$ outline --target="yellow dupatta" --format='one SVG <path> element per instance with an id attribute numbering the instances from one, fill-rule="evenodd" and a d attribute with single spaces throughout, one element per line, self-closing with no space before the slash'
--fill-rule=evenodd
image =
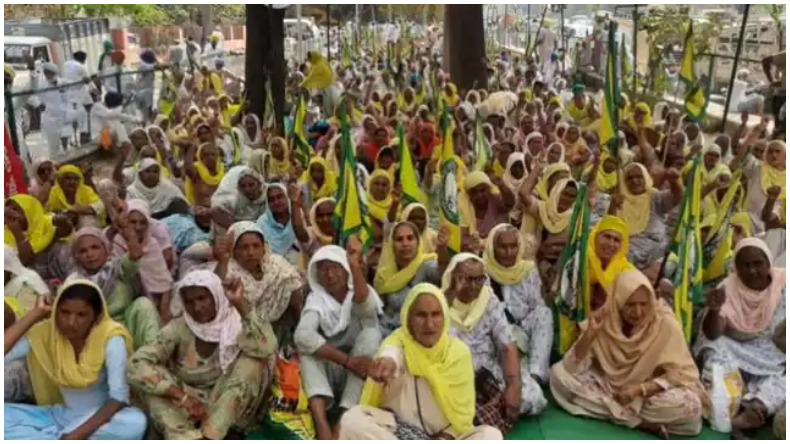
<path id="1" fill-rule="evenodd" d="M 14 315 L 17 321 L 23 316 L 24 316 L 25 312 L 21 305 L 16 297 L 4 296 L 4 300 L 5 304 L 10 308 Z"/>
<path id="2" fill-rule="evenodd" d="M 653 128 L 652 112 L 649 105 L 644 102 L 638 102 L 634 108 L 634 112 L 628 113 L 627 122 L 629 128 L 633 134 L 637 134 L 640 127 L 641 128 Z M 637 109 L 643 112 L 644 116 L 641 124 L 637 123 L 634 114 Z"/>
<path id="3" fill-rule="evenodd" d="M 548 184 L 554 175 L 561 172 L 566 172 L 570 177 L 571 173 L 571 169 L 569 165 L 563 162 L 564 163 L 556 163 L 546 166 L 537 185 L 536 184 L 535 190 L 539 197 L 544 201 L 549 201 L 549 194 L 551 190 L 548 189 Z"/>
<path id="4" fill-rule="evenodd" d="M 428 221 L 426 221 L 425 229 L 420 233 L 421 249 L 423 253 L 427 254 L 436 253 L 437 241 L 438 234 L 436 230 L 430 227 Z M 426 214 L 426 218 L 429 218 L 429 213 L 426 206 L 418 202 L 410 204 L 403 208 L 399 221 L 408 221 L 410 213 L 420 208 Z"/>
<path id="5" fill-rule="evenodd" d="M 558 205 L 562 194 L 567 186 L 571 184 L 576 185 L 576 181 L 572 179 L 562 179 L 555 184 L 550 193 L 548 200 L 544 202 L 538 207 L 540 220 L 542 227 L 550 233 L 555 234 L 560 233 L 568 227 L 573 211 L 573 205 L 561 214 L 558 210 Z"/>
<path id="6" fill-rule="evenodd" d="M 524 239 L 515 227 L 505 222 L 494 227 L 490 232 L 485 244 L 485 248 L 483 256 L 483 260 L 486 272 L 493 280 L 502 285 L 516 285 L 521 283 L 524 279 L 535 267 L 534 261 L 528 261 L 524 259 L 524 254 L 526 249 L 526 245 Z M 517 236 L 518 240 L 518 251 L 516 263 L 512 266 L 506 267 L 497 262 L 495 255 L 495 241 L 499 232 L 503 231 L 512 229 Z"/>
<path id="7" fill-rule="evenodd" d="M 334 197 L 326 197 L 318 200 L 314 203 L 309 212 L 310 229 L 321 245 L 328 245 L 332 244 L 334 240 L 333 236 L 327 234 L 322 232 L 317 222 L 317 218 L 316 213 L 319 206 L 326 202 L 332 202 L 334 207 L 335 201 Z"/>
<path id="8" fill-rule="evenodd" d="M 406 297 L 400 313 L 401 327 L 396 330 L 382 342 L 379 353 L 389 347 L 396 347 L 402 350 L 406 369 L 411 376 L 425 379 L 431 388 L 431 392 L 442 412 L 450 423 L 452 430 L 456 436 L 464 436 L 474 429 L 475 405 L 474 370 L 470 350 L 462 341 L 449 335 L 450 321 L 449 308 L 443 293 L 436 287 L 426 282 L 414 287 Z M 434 296 L 441 306 L 444 316 L 441 336 L 436 344 L 430 348 L 422 346 L 409 332 L 409 311 L 419 297 L 426 294 Z M 381 408 L 385 386 L 368 378 L 365 383 L 360 400 L 361 405 Z"/>
<path id="9" fill-rule="evenodd" d="M 300 86 L 306 89 L 313 89 L 322 90 L 328 88 L 334 81 L 334 74 L 327 60 L 319 53 L 315 51 L 310 51 L 308 54 L 308 60 L 310 64 L 310 68 L 307 76 Z"/>
<path id="10" fill-rule="evenodd" d="M 481 289 L 479 295 L 469 304 L 462 302 L 456 298 L 451 302 L 449 311 L 450 317 L 454 325 L 465 332 L 469 332 L 475 329 L 485 313 L 489 302 L 492 296 L 492 291 L 489 285 L 484 285 Z M 451 289 L 452 283 L 452 275 L 458 265 L 467 261 L 477 261 L 486 266 L 481 258 L 471 253 L 460 253 L 455 255 L 442 276 L 442 290 L 445 294 Z"/>
<path id="11" fill-rule="evenodd" d="M 285 139 L 281 137 L 272 137 L 269 143 L 269 151 L 270 155 L 269 160 L 269 173 L 270 175 L 282 178 L 288 177 L 291 173 L 292 167 L 290 160 L 290 149 Z M 271 146 L 275 141 L 279 141 L 283 147 L 283 160 L 276 159 L 272 153 Z"/>
<path id="12" fill-rule="evenodd" d="M 591 313 L 590 298 L 592 285 L 597 284 L 610 294 L 615 278 L 624 271 L 636 268 L 627 259 L 629 248 L 629 235 L 628 228 L 623 220 L 616 216 L 606 215 L 591 230 L 588 240 L 588 257 L 587 289 L 585 301 L 585 313 Z M 621 238 L 620 248 L 611 259 L 608 264 L 604 267 L 596 252 L 596 242 L 598 235 L 606 231 L 612 231 L 618 233 Z"/>
<path id="13" fill-rule="evenodd" d="M 463 179 L 463 187 L 458 197 L 458 209 L 460 217 L 461 226 L 465 226 L 469 228 L 470 233 L 477 233 L 477 218 L 474 207 L 469 197 L 468 193 L 471 189 L 484 184 L 488 186 L 492 195 L 499 195 L 500 191 L 498 187 L 492 183 L 488 175 L 483 172 L 478 170 L 470 173 Z"/>
<path id="14" fill-rule="evenodd" d="M 102 304 L 102 311 L 87 337 L 84 347 L 80 355 L 76 356 L 71 343 L 58 331 L 55 320 L 55 313 L 48 319 L 33 326 L 25 336 L 30 345 L 31 351 L 28 355 L 27 361 L 36 404 L 42 406 L 60 404 L 62 400 L 59 387 L 78 389 L 88 387 L 96 383 L 105 364 L 106 344 L 112 337 L 119 336 L 124 340 L 129 356 L 132 352 L 132 339 L 125 327 L 109 316 L 104 298 L 98 286 L 89 280 L 75 279 L 66 282 L 60 289 L 53 305 L 53 311 L 57 310 L 60 298 L 64 291 L 77 285 L 90 287 L 97 292 Z"/>
<path id="15" fill-rule="evenodd" d="M 641 233 L 646 229 L 650 219 L 651 213 L 651 202 L 653 194 L 657 192 L 653 185 L 653 180 L 646 168 L 641 163 L 631 163 L 627 168 L 635 167 L 639 169 L 644 178 L 646 191 L 639 195 L 631 194 L 624 180 L 619 183 L 619 189 L 623 197 L 623 203 L 617 215 L 626 223 L 630 235 L 633 236 Z"/>
<path id="16" fill-rule="evenodd" d="M 216 169 L 216 173 L 212 175 L 207 166 L 201 161 L 201 154 L 204 147 L 211 144 L 209 143 L 203 143 L 198 149 L 196 155 L 197 159 L 193 164 L 194 167 L 199 176 L 202 183 L 212 187 L 218 187 L 223 178 L 225 173 L 224 164 L 220 158 L 217 159 Z M 195 205 L 195 185 L 189 177 L 187 176 L 185 180 L 185 196 L 191 205 Z"/>
<path id="17" fill-rule="evenodd" d="M 388 171 L 380 169 L 376 169 L 370 176 L 367 182 L 366 191 L 367 206 L 369 211 L 370 216 L 377 220 L 384 222 L 388 220 L 388 213 L 392 203 L 392 197 L 390 192 L 383 200 L 377 200 L 371 192 L 372 185 L 375 180 L 382 177 L 387 179 L 391 190 L 393 180 Z"/>
<path id="18" fill-rule="evenodd" d="M 69 210 L 74 205 L 93 205 L 101 200 L 97 193 L 90 187 L 84 184 L 84 177 L 81 170 L 75 165 L 68 164 L 60 167 L 57 172 L 57 178 L 54 185 L 51 189 L 46 204 L 46 210 L 49 212 L 61 212 Z M 60 184 L 59 178 L 66 174 L 72 174 L 77 176 L 79 180 L 75 197 L 74 204 L 69 203 Z"/>
<path id="19" fill-rule="evenodd" d="M 337 176 L 336 172 L 332 171 L 326 159 L 319 156 L 314 156 L 310 161 L 308 167 L 302 175 L 301 180 L 302 183 L 308 184 L 313 201 L 328 197 L 333 197 L 337 191 Z M 324 182 L 320 187 L 314 182 L 310 173 L 311 167 L 315 165 L 320 165 L 324 170 Z"/>
<path id="20" fill-rule="evenodd" d="M 456 107 L 460 101 L 460 97 L 457 91 L 457 86 L 453 83 L 448 83 L 448 85 L 451 90 L 451 94 L 449 96 L 444 90 L 442 93 L 444 99 L 448 106 L 452 107 Z"/>
<path id="21" fill-rule="evenodd" d="M 609 173 L 604 172 L 603 163 L 609 160 L 615 161 L 611 156 L 608 149 L 603 149 L 601 152 L 601 164 L 598 169 L 595 182 L 598 189 L 607 192 L 614 189 L 617 184 L 617 171 L 615 170 Z"/>
<path id="22" fill-rule="evenodd" d="M 767 162 L 763 161 L 760 168 L 761 174 L 761 187 L 763 192 L 767 194 L 767 190 L 776 185 L 782 189 L 779 199 L 784 199 L 786 196 L 786 171 L 775 168 Z"/>
<path id="23" fill-rule="evenodd" d="M 424 262 L 438 259 L 436 254 L 426 254 L 423 249 L 423 241 L 420 236 L 417 254 L 407 266 L 398 270 L 395 254 L 393 239 L 394 234 L 400 225 L 405 224 L 412 224 L 409 222 L 401 222 L 394 225 L 390 231 L 387 239 L 383 246 L 381 257 L 379 261 L 374 280 L 374 287 L 380 295 L 385 295 L 395 293 L 403 289 L 412 281 Z"/>
<path id="24" fill-rule="evenodd" d="M 6 202 L 13 201 L 21 208 L 27 221 L 28 227 L 24 233 L 34 253 L 39 253 L 47 248 L 53 241 L 56 233 L 56 229 L 52 221 L 52 215 L 46 214 L 43 206 L 39 200 L 32 196 L 24 194 L 19 194 L 9 197 Z M 17 248 L 17 243 L 13 234 L 6 224 L 4 227 L 4 243 L 13 248 Z"/>

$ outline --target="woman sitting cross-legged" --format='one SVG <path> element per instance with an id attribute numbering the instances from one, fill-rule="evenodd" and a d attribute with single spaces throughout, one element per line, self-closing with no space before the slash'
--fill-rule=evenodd
<path id="1" fill-rule="evenodd" d="M 229 280 L 226 290 L 217 275 L 206 269 L 189 272 L 178 284 L 171 310 L 175 314 L 184 314 L 166 325 L 155 342 L 138 350 L 131 359 L 128 369 L 130 383 L 142 392 L 153 422 L 166 439 L 224 439 L 233 426 L 244 430 L 259 420 L 265 392 L 270 380 L 268 359 L 277 349 L 277 339 L 270 325 L 251 325 L 248 320 L 250 312 L 244 300 L 243 287 L 239 280 Z"/>
<path id="2" fill-rule="evenodd" d="M 314 254 L 308 266 L 307 274 L 311 292 L 306 301 L 294 339 L 301 356 L 301 371 L 304 388 L 315 424 L 317 439 L 332 439 L 333 433 L 327 418 L 327 410 L 334 406 L 345 410 L 358 404 L 371 359 L 379 345 L 381 337 L 378 327 L 378 315 L 381 310 L 381 303 L 373 288 L 367 285 L 361 261 L 361 245 L 353 238 L 349 241 L 347 252 L 337 246 L 324 246 Z"/>
<path id="3" fill-rule="evenodd" d="M 602 308 L 581 324 L 581 335 L 562 361 L 553 366 L 550 373 L 551 390 L 559 405 L 573 415 L 603 419 L 665 437 L 670 435 L 696 436 L 701 431 L 703 403 L 707 401 L 699 377 L 699 372 L 687 347 L 681 326 L 672 310 L 654 295 L 651 282 L 638 270 L 625 270 L 614 280 L 613 289 Z"/>
<path id="4" fill-rule="evenodd" d="M 449 335 L 450 319 L 449 308 L 442 292 L 435 286 L 423 283 L 412 288 L 405 300 L 400 313 L 402 325 L 385 340 L 370 368 L 359 405 L 348 410 L 342 418 L 340 426 L 340 439 L 377 440 L 408 439 L 432 439 L 502 440 L 502 432 L 491 426 L 474 426 L 475 408 L 475 377 L 470 350 L 462 341 Z"/>
<path id="5" fill-rule="evenodd" d="M 126 362 L 132 346 L 131 337 L 122 325 L 112 320 L 108 314 L 102 293 L 98 286 L 87 280 L 76 279 L 67 281 L 61 288 L 52 306 L 39 299 L 33 309 L 6 330 L 4 339 L 5 365 L 20 359 L 27 358 L 36 405 L 5 403 L 4 408 L 4 438 L 9 440 L 26 439 L 52 440 L 59 439 L 138 440 L 143 438 L 146 428 L 146 417 L 139 409 L 129 406 L 129 387 L 126 380 Z"/>
<path id="6" fill-rule="evenodd" d="M 505 305 L 499 300 L 490 287 L 483 260 L 473 254 L 462 253 L 454 256 L 442 278 L 442 288 L 448 300 L 450 317 L 450 334 L 460 339 L 471 349 L 473 358 L 477 404 L 477 423 L 495 426 L 505 433 L 515 422 L 520 414 L 538 415 L 546 408 L 547 402 L 537 381 L 529 372 L 529 367 L 521 365 L 512 329 L 505 314 Z"/>
<path id="7" fill-rule="evenodd" d="M 771 252 L 764 242 L 755 238 L 745 238 L 737 244 L 734 253 L 735 271 L 726 278 L 719 289 L 713 291 L 708 295 L 701 333 L 692 350 L 702 363 L 703 377 L 706 383 L 714 384 L 715 367 L 721 367 L 721 378 L 733 372 L 740 373 L 745 383 L 744 393 L 732 422 L 733 435 L 742 437 L 742 431 L 762 427 L 786 402 L 786 356 L 773 340 L 775 333 L 786 318 L 786 274 L 784 269 L 773 267 Z M 718 406 L 714 405 L 714 416 Z"/>

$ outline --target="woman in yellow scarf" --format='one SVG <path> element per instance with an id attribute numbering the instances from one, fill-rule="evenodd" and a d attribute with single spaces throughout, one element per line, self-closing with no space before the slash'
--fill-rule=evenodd
<path id="1" fill-rule="evenodd" d="M 375 169 L 385 170 L 390 175 L 390 179 L 394 182 L 395 176 L 398 166 L 395 155 L 395 149 L 391 146 L 386 146 L 381 148 L 376 156 L 375 163 Z M 391 143 L 395 146 L 400 142 L 394 139 Z"/>
<path id="2" fill-rule="evenodd" d="M 224 164 L 220 158 L 220 154 L 218 149 L 213 143 L 204 143 L 199 146 L 195 157 L 188 155 L 185 160 L 185 171 L 186 175 L 185 186 L 185 197 L 190 204 L 210 207 L 210 199 L 224 177 L 225 171 Z"/>
<path id="3" fill-rule="evenodd" d="M 558 234 L 564 232 L 568 227 L 573 210 L 573 206 L 575 201 L 578 190 L 578 184 L 572 179 L 561 179 L 554 185 L 547 201 L 539 201 L 537 207 L 538 216 L 542 228 L 552 234 Z"/>
<path id="4" fill-rule="evenodd" d="M 422 240 L 417 227 L 409 222 L 398 222 L 391 230 L 383 246 L 382 253 L 377 268 L 374 281 L 374 287 L 385 303 L 385 319 L 390 316 L 392 321 L 399 322 L 397 315 L 400 311 L 402 303 L 408 291 L 419 282 L 435 280 L 437 271 L 436 254 L 425 254 L 422 248 Z M 384 321 L 382 326 L 388 327 L 390 332 L 401 324 L 389 325 Z"/>
<path id="5" fill-rule="evenodd" d="M 587 298 L 585 302 L 584 312 L 588 314 L 602 307 L 611 291 L 614 280 L 622 271 L 636 268 L 626 259 L 629 249 L 629 235 L 628 228 L 623 220 L 615 216 L 606 215 L 593 227 L 588 239 Z"/>
<path id="6" fill-rule="evenodd" d="M 300 181 L 306 188 L 309 193 L 308 205 L 310 205 L 322 198 L 333 197 L 337 191 L 337 175 L 335 171 L 331 170 L 329 164 L 325 158 L 318 156 L 314 156 L 310 161 L 307 169 L 302 175 Z"/>
<path id="7" fill-rule="evenodd" d="M 310 51 L 308 54 L 308 61 L 310 64 L 310 68 L 307 76 L 300 86 L 302 87 L 300 88 L 322 90 L 328 88 L 334 81 L 334 74 L 327 60 L 317 51 Z"/>
<path id="8" fill-rule="evenodd" d="M 760 167 L 758 168 L 751 167 L 747 165 L 746 170 L 746 174 L 750 182 L 749 189 L 749 205 L 748 210 L 755 214 L 760 214 L 767 199 L 768 190 L 773 187 L 781 187 L 781 192 L 778 201 L 783 201 L 786 197 L 786 147 L 785 142 L 778 140 L 772 140 L 767 144 L 764 156 L 762 162 L 754 161 L 750 162 Z M 753 172 L 759 170 L 759 177 Z"/>
<path id="9" fill-rule="evenodd" d="M 40 201 L 29 195 L 14 195 L 5 200 L 4 243 L 17 250 L 22 263 L 28 265 L 32 264 L 36 254 L 41 253 L 49 247 L 55 239 L 57 230 L 53 222 L 52 215 L 46 213 Z"/>
<path id="10" fill-rule="evenodd" d="M 97 221 L 102 227 L 104 223 L 104 205 L 98 194 L 90 187 L 84 184 L 84 177 L 81 170 L 75 165 L 68 164 L 62 166 L 58 169 L 55 184 L 51 189 L 45 207 L 48 212 L 56 213 L 68 211 L 79 216 L 78 228 L 89 225 L 96 225 Z"/>
<path id="11" fill-rule="evenodd" d="M 557 163 L 546 166 L 544 169 L 539 182 L 534 189 L 541 200 L 545 201 L 549 200 L 549 194 L 555 185 L 559 180 L 566 179 L 571 177 L 571 167 L 566 163 Z"/>
<path id="12" fill-rule="evenodd" d="M 715 142 L 711 142 L 703 149 L 703 186 L 706 186 L 716 181 L 719 176 L 722 175 L 731 176 L 729 167 L 721 161 L 721 149 Z"/>
<path id="13" fill-rule="evenodd" d="M 644 102 L 638 102 L 635 106 L 633 112 L 626 119 L 628 129 L 633 137 L 638 136 L 639 130 L 641 128 L 653 128 L 653 119 L 652 119 L 650 106 Z"/>
<path id="14" fill-rule="evenodd" d="M 449 334 L 450 320 L 448 304 L 442 292 L 433 285 L 424 283 L 414 287 L 408 295 L 400 313 L 402 326 L 383 341 L 362 392 L 359 405 L 348 410 L 341 419 L 340 439 L 397 439 L 398 430 L 392 428 L 396 418 L 425 434 L 425 438 L 446 439 L 503 439 L 500 431 L 488 426 L 474 426 L 475 408 L 475 381 L 472 357 L 467 346 Z M 419 320 L 425 317 L 432 319 L 427 323 Z"/>
<path id="15" fill-rule="evenodd" d="M 457 91 L 457 87 L 453 82 L 448 82 L 445 86 L 443 90 L 443 97 L 448 106 L 454 108 L 458 105 L 460 101 L 460 97 Z"/>
<path id="16" fill-rule="evenodd" d="M 59 291 L 52 307 L 41 301 L 19 321 L 5 331 L 6 362 L 26 357 L 36 405 L 5 404 L 5 437 L 9 439 L 118 439 L 141 440 L 146 430 L 146 416 L 137 408 L 129 407 L 129 391 L 125 376 L 127 359 L 132 351 L 132 340 L 125 328 L 108 315 L 105 302 L 100 289 L 89 280 L 73 279 L 67 281 Z M 94 417 L 107 418 L 106 422 L 90 421 Z M 85 399 L 99 400 L 93 404 L 85 405 Z M 38 424 L 34 429 L 30 424 Z"/>
<path id="17" fill-rule="evenodd" d="M 386 170 L 376 169 L 370 176 L 367 183 L 366 190 L 367 206 L 371 217 L 382 223 L 389 220 L 389 216 L 393 203 L 393 199 L 391 193 L 393 179 Z"/>
<path id="18" fill-rule="evenodd" d="M 542 284 L 539 272 L 534 261 L 525 260 L 526 243 L 516 227 L 509 224 L 500 224 L 491 231 L 486 241 L 483 257 L 486 273 L 489 277 L 492 291 L 504 305 L 505 314 L 512 328 L 516 344 L 520 352 L 526 356 L 521 359 L 521 365 L 524 369 L 521 374 L 531 374 L 530 380 L 524 379 L 522 383 L 537 389 L 540 382 L 547 381 L 553 334 L 553 312 L 546 304 L 542 294 Z M 541 405 L 544 401 L 541 390 L 525 390 L 532 392 L 526 402 L 531 405 Z"/>
<path id="19" fill-rule="evenodd" d="M 653 179 L 645 167 L 639 163 L 631 163 L 623 171 L 623 179 L 619 184 L 619 190 L 623 200 L 622 204 L 617 214 L 627 225 L 630 236 L 637 235 L 644 232 L 648 225 L 651 215 L 651 205 L 652 197 L 657 191 L 653 186 Z M 629 186 L 629 182 L 634 184 Z"/>
<path id="20" fill-rule="evenodd" d="M 287 141 L 283 138 L 278 136 L 276 137 L 272 137 L 269 143 L 269 152 L 271 156 L 269 159 L 269 167 L 267 181 L 269 177 L 283 180 L 289 177 L 293 171 L 293 167 L 290 160 L 290 153 Z"/>
<path id="21" fill-rule="evenodd" d="M 403 208 L 399 221 L 409 221 L 419 229 L 422 252 L 426 254 L 436 253 L 438 231 L 429 226 L 428 213 L 427 207 L 420 203 L 416 202 L 410 204 Z"/>
<path id="22" fill-rule="evenodd" d="M 603 149 L 601 152 L 601 164 L 599 169 L 598 167 L 595 183 L 596 187 L 601 191 L 607 194 L 611 194 L 617 185 L 617 162 L 611 156 L 608 149 Z"/>

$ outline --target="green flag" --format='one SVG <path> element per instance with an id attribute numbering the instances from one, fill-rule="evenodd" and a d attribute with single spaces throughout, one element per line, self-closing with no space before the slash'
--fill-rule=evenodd
<path id="1" fill-rule="evenodd" d="M 306 108 L 303 96 L 300 96 L 295 116 L 292 132 L 292 147 L 296 159 L 304 169 L 308 168 L 312 153 L 312 150 L 304 134 L 304 121 L 306 114 Z"/>
<path id="2" fill-rule="evenodd" d="M 705 94 L 698 80 L 694 71 L 694 64 L 695 54 L 693 40 L 693 21 L 690 21 L 687 33 L 684 42 L 684 50 L 679 75 L 680 79 L 685 85 L 686 90 L 685 101 L 685 107 L 688 118 L 694 122 L 701 122 L 704 118 L 706 114 L 706 99 Z"/>
<path id="3" fill-rule="evenodd" d="M 604 95 L 601 112 L 601 123 L 599 133 L 599 137 L 601 146 L 608 146 L 611 154 L 612 159 L 619 159 L 618 153 L 619 143 L 618 137 L 619 125 L 619 109 L 617 103 L 620 99 L 619 80 L 617 77 L 617 59 L 616 26 L 614 22 L 610 24 L 607 56 L 605 70 L 604 91 Z"/>

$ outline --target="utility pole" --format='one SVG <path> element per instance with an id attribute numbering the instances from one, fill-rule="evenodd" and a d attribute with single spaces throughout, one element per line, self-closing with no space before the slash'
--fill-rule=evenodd
<path id="1" fill-rule="evenodd" d="M 360 48 L 359 47 L 360 25 L 359 12 L 359 4 L 355 4 L 355 19 L 354 34 L 355 52 L 359 52 Z"/>
<path id="2" fill-rule="evenodd" d="M 199 6 L 201 14 L 202 40 L 209 38 L 213 31 L 213 20 L 212 15 L 213 9 L 211 4 L 204 4 Z M 203 42 L 201 40 L 201 45 Z"/>
<path id="3" fill-rule="evenodd" d="M 327 19 L 326 28 L 326 45 L 327 61 L 331 61 L 331 39 L 330 35 L 331 25 L 331 19 L 330 14 L 331 10 L 330 8 L 330 4 L 326 4 L 326 21 Z"/>
<path id="4" fill-rule="evenodd" d="M 297 24 L 297 51 L 296 49 L 297 60 L 304 60 L 303 40 L 302 31 L 302 4 L 296 4 Z"/>
<path id="5" fill-rule="evenodd" d="M 742 23 L 737 44 L 729 85 L 727 90 L 727 94 L 721 126 L 721 132 L 724 132 L 726 128 L 733 87 L 742 51 L 745 34 L 746 26 L 750 10 L 750 4 L 743 4 L 743 14 Z"/>

